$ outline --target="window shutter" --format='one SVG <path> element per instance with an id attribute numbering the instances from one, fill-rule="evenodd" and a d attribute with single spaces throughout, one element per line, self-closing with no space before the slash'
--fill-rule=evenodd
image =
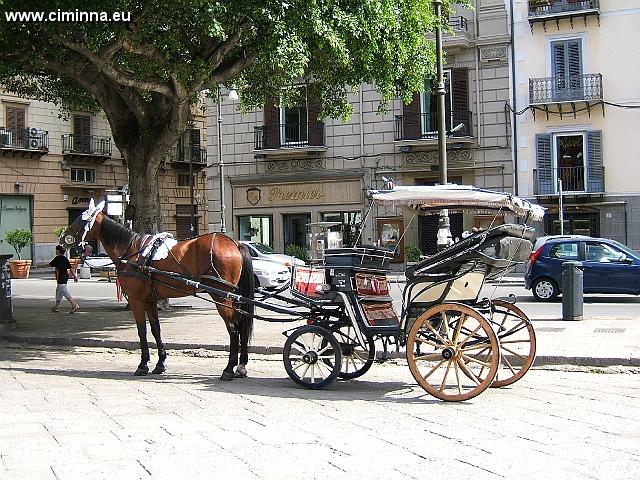
<path id="1" fill-rule="evenodd" d="M 587 134 L 587 192 L 604 192 L 604 169 L 603 162 L 602 139 L 602 131 L 589 131 Z"/>
<path id="2" fill-rule="evenodd" d="M 201 160 L 200 153 L 200 129 L 191 129 L 189 133 L 190 135 L 190 153 L 192 157 L 192 162 L 198 162 Z"/>
<path id="3" fill-rule="evenodd" d="M 26 109 L 21 107 L 13 106 L 7 106 L 6 108 L 7 122 L 6 129 L 15 132 L 19 130 L 24 130 L 26 127 L 25 123 L 26 113 Z"/>
<path id="4" fill-rule="evenodd" d="M 468 69 L 453 69 L 451 73 L 451 96 L 453 120 L 453 125 L 447 125 L 448 129 L 451 130 L 461 123 L 465 126 L 466 132 L 470 135 L 472 131 L 469 110 L 469 92 Z M 449 122 L 448 117 L 446 122 Z"/>
<path id="5" fill-rule="evenodd" d="M 536 163 L 537 167 L 536 172 L 536 184 L 534 190 L 534 194 L 550 194 L 554 193 L 554 180 L 552 164 L 551 134 L 538 134 L 536 137 Z"/>
<path id="6" fill-rule="evenodd" d="M 414 93 L 412 100 L 409 104 L 403 106 L 403 135 L 402 139 L 407 140 L 412 140 L 421 138 L 421 97 L 421 93 Z"/>
<path id="7" fill-rule="evenodd" d="M 78 152 L 87 153 L 90 151 L 90 139 L 91 131 L 90 129 L 91 117 L 87 115 L 74 115 L 74 150 Z"/>
<path id="8" fill-rule="evenodd" d="M 280 148 L 280 142 L 279 133 L 280 127 L 279 123 L 280 119 L 279 110 L 276 106 L 274 101 L 271 99 L 265 104 L 264 113 L 264 117 L 263 144 L 265 148 Z"/>
<path id="9" fill-rule="evenodd" d="M 307 101 L 308 115 L 308 141 L 310 146 L 320 146 L 324 145 L 323 131 L 324 124 L 318 119 L 321 109 L 321 105 L 319 95 L 316 89 L 312 85 L 308 89 Z"/>

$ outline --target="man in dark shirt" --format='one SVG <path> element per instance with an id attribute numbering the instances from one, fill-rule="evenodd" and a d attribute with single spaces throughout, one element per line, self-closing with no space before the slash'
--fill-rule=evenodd
<path id="1" fill-rule="evenodd" d="M 66 257 L 64 248 L 59 244 L 56 248 L 56 257 L 48 264 L 55 268 L 55 273 L 57 284 L 55 299 L 55 304 L 51 311 L 58 312 L 60 303 L 62 298 L 66 298 L 71 304 L 71 309 L 69 313 L 74 313 L 79 309 L 79 305 L 74 300 L 68 290 L 67 284 L 70 274 L 77 283 L 78 278 L 69 261 Z"/>

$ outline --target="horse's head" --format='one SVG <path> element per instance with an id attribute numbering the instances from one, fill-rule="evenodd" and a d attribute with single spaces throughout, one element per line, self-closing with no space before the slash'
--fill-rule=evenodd
<path id="1" fill-rule="evenodd" d="M 94 227 L 95 221 L 104 208 L 105 202 L 103 201 L 96 206 L 93 199 L 91 199 L 88 208 L 80 215 L 74 221 L 63 233 L 61 237 L 63 243 L 69 246 L 77 246 L 86 240 L 87 237 L 92 238 L 91 231 Z"/>

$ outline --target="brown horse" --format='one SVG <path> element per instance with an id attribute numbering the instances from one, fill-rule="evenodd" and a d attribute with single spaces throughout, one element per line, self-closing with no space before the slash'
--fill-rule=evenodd
<path id="1" fill-rule="evenodd" d="M 89 209 L 76 219 L 63 235 L 64 243 L 77 245 L 88 239 L 99 240 L 116 266 L 119 284 L 128 301 L 136 321 L 141 350 L 141 360 L 134 375 L 146 375 L 150 369 L 147 365 L 150 359 L 145 314 L 149 319 L 151 330 L 156 342 L 159 359 L 152 373 L 159 374 L 165 371 L 166 352 L 161 336 L 157 305 L 158 300 L 196 294 L 196 290 L 177 280 L 158 274 L 146 274 L 137 265 L 148 265 L 163 271 L 174 272 L 183 277 L 226 291 L 230 291 L 251 300 L 254 295 L 254 278 L 251 257 L 247 247 L 221 233 L 210 233 L 188 240 L 179 242 L 171 248 L 165 259 L 150 261 L 141 255 L 151 236 L 136 233 L 114 221 L 101 212 L 101 205 L 95 207 L 92 199 Z M 253 309 L 250 305 L 234 306 L 233 300 L 220 298 L 210 295 L 226 325 L 230 338 L 230 350 L 229 361 L 221 376 L 221 380 L 230 380 L 235 377 L 245 377 L 248 358 L 248 346 L 253 324 Z M 238 364 L 238 352 L 241 358 Z"/>

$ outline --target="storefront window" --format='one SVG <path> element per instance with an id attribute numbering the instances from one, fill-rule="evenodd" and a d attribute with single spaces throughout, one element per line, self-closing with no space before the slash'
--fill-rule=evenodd
<path id="1" fill-rule="evenodd" d="M 273 224 L 271 216 L 238 216 L 239 234 L 239 240 L 250 241 L 260 243 L 273 247 L 273 234 L 272 232 Z"/>
<path id="2" fill-rule="evenodd" d="M 322 221 L 327 222 L 339 222 L 343 224 L 341 226 L 331 227 L 330 231 L 342 232 L 342 245 L 345 247 L 350 247 L 354 246 L 359 232 L 359 226 L 362 220 L 362 212 L 325 212 L 321 214 Z"/>

